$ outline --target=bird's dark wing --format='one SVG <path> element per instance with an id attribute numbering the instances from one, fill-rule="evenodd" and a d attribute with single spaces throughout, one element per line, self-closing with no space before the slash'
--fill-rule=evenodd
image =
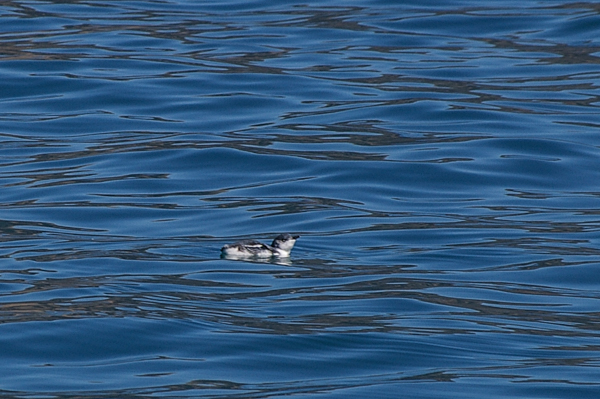
<path id="1" fill-rule="evenodd" d="M 244 248 L 250 252 L 255 253 L 271 249 L 270 247 L 258 241 L 252 240 L 245 240 L 241 241 L 231 245 L 232 246 L 236 246 L 240 248 L 240 249 Z"/>

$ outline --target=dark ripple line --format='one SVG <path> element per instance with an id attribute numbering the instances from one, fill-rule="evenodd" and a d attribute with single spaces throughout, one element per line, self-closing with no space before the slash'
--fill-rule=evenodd
<path id="1" fill-rule="evenodd" d="M 116 275 L 35 280 L 25 279 L 6 279 L 0 283 L 26 285 L 23 289 L 2 295 L 5 299 L 0 305 L 3 323 L 42 321 L 79 318 L 138 317 L 149 319 L 200 319 L 213 323 L 223 331 L 286 335 L 291 334 L 310 334 L 334 329 L 338 332 L 404 332 L 414 334 L 460 334 L 470 331 L 484 331 L 492 328 L 497 333 L 518 333 L 527 335 L 597 337 L 596 312 L 571 312 L 554 310 L 562 307 L 561 298 L 598 299 L 597 293 L 528 284 L 469 282 L 380 276 L 357 282 L 353 280 L 317 287 L 300 277 L 297 285 L 283 289 L 244 283 L 189 279 L 182 275 L 174 275 L 149 277 L 141 275 Z M 394 299 L 409 299 L 450 309 L 444 311 L 432 310 L 425 324 L 431 325 L 405 327 L 398 321 L 413 318 L 412 314 L 377 313 L 369 316 L 353 314 L 352 306 L 366 300 Z M 537 296 L 557 299 L 552 303 L 507 300 L 473 299 L 468 297 L 441 295 L 431 291 L 452 289 L 463 292 L 467 289 L 501 292 L 519 297 Z M 256 314 L 256 300 L 278 303 L 307 303 L 305 311 L 283 317 L 266 317 Z M 314 304 L 320 302 L 346 302 L 343 313 L 313 313 Z M 45 300 L 28 301 L 26 295 L 57 292 L 58 297 Z M 66 298 L 61 296 L 61 291 L 74 289 L 85 292 L 91 289 L 92 293 Z M 443 325 L 446 320 L 451 322 L 464 321 L 473 327 L 450 328 Z M 172 285 L 173 289 L 150 290 L 155 285 Z M 18 300 L 14 302 L 6 302 L 13 297 Z M 227 309 L 222 308 L 222 303 L 228 303 Z"/>

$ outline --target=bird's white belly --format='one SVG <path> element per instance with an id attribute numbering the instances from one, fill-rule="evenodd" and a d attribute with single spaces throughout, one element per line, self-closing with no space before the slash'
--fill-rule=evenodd
<path id="1" fill-rule="evenodd" d="M 272 251 L 266 249 L 254 248 L 248 248 L 236 246 L 230 246 L 223 249 L 223 253 L 228 256 L 237 257 L 270 257 L 274 255 Z"/>

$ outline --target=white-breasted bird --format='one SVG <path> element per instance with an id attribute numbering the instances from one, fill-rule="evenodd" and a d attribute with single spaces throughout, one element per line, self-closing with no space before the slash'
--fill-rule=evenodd
<path id="1" fill-rule="evenodd" d="M 255 240 L 243 240 L 232 244 L 228 244 L 222 247 L 221 251 L 223 255 L 231 257 L 257 257 L 261 258 L 274 257 L 289 257 L 292 249 L 299 235 L 293 235 L 286 233 L 277 236 L 273 241 L 271 245 L 264 244 Z"/>

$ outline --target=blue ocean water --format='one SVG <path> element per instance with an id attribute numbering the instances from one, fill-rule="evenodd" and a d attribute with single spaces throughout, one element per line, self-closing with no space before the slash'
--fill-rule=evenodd
<path id="1" fill-rule="evenodd" d="M 137 397 L 274 398 L 596 398 L 600 389 L 600 87 L 600 8 L 593 2 L 537 1 L 373 1 L 327 2 L 93 0 L 85 1 L 7 1 L 0 4 L 0 311 L 0 396 L 26 398 Z M 247 237 L 269 242 L 282 231 L 301 235 L 289 259 L 221 259 L 221 246 Z"/>

